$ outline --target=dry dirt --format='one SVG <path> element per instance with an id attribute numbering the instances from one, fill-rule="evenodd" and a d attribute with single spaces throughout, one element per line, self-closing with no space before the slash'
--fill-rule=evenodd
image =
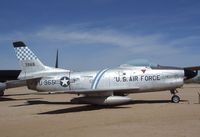
<path id="1" fill-rule="evenodd" d="M 179 94 L 182 100 L 179 104 L 170 103 L 171 96 L 169 92 L 160 92 L 128 95 L 135 101 L 130 104 L 114 107 L 101 107 L 86 105 L 76 105 L 69 102 L 76 95 L 62 94 L 53 94 L 39 93 L 29 90 L 26 87 L 7 90 L 4 97 L 0 99 L 0 137 L 134 137 L 200 137 L 200 106 L 198 98 L 198 92 L 200 92 L 200 85 L 187 85 L 183 87 L 185 88 L 179 89 Z"/>

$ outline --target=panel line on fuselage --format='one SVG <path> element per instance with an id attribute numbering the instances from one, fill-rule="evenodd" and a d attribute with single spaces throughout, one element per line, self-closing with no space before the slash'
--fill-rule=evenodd
<path id="1" fill-rule="evenodd" d="M 95 77 L 92 83 L 91 88 L 92 89 L 96 89 L 99 82 L 102 77 L 106 71 L 110 70 L 108 69 L 104 69 L 100 71 L 99 71 Z"/>

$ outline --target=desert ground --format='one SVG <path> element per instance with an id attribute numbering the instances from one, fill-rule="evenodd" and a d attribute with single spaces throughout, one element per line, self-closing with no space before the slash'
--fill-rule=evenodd
<path id="1" fill-rule="evenodd" d="M 113 107 L 104 107 L 87 105 L 73 104 L 69 103 L 71 99 L 77 95 L 61 94 L 55 94 L 39 93 L 29 90 L 25 87 L 6 90 L 4 97 L 0 98 L 0 137 L 85 137 L 152 137 L 200 137 L 200 108 L 198 92 L 200 92 L 200 85 L 191 84 L 187 85 L 180 89 L 178 94 L 182 100 L 179 104 L 174 104 L 170 102 L 171 96 L 170 91 L 150 93 L 134 94 L 128 95 L 134 100 L 129 104 Z"/>

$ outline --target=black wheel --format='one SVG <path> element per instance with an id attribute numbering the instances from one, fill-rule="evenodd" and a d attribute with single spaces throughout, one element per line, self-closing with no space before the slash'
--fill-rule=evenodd
<path id="1" fill-rule="evenodd" d="M 3 96 L 4 96 L 4 92 L 2 90 L 0 93 L 0 97 Z"/>
<path id="2" fill-rule="evenodd" d="M 172 103 L 179 103 L 180 99 L 180 97 L 176 95 L 173 95 L 171 99 Z"/>

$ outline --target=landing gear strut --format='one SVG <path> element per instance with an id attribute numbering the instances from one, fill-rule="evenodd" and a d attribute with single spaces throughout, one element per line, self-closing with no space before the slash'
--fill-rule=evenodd
<path id="1" fill-rule="evenodd" d="M 179 103 L 180 101 L 180 97 L 177 95 L 175 94 L 179 92 L 176 90 L 170 90 L 171 94 L 173 95 L 171 99 L 171 102 L 174 103 Z"/>

